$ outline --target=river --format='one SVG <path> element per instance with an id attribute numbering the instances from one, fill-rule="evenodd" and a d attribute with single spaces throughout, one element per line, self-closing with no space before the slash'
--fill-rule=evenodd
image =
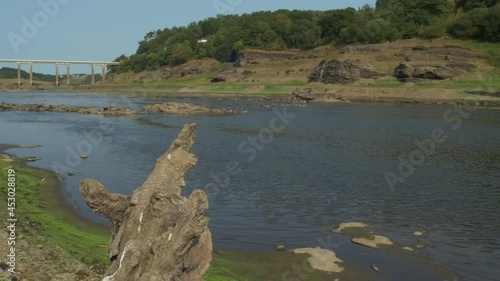
<path id="1" fill-rule="evenodd" d="M 84 178 L 93 178 L 101 182 L 112 192 L 129 194 L 142 183 L 152 170 L 156 159 L 166 150 L 183 125 L 189 123 L 197 123 L 196 139 L 192 151 L 200 160 L 186 175 L 185 197 L 194 189 L 206 189 L 210 205 L 208 215 L 215 248 L 238 250 L 271 250 L 275 244 L 284 244 L 288 248 L 323 245 L 327 240 L 349 259 L 349 244 L 345 237 L 330 234 L 340 222 L 361 221 L 372 225 L 375 232 L 389 237 L 398 244 L 412 247 L 420 240 L 426 247 L 418 253 L 457 273 L 459 280 L 498 280 L 500 261 L 500 111 L 483 109 L 455 109 L 451 106 L 388 105 L 374 104 L 313 104 L 306 107 L 286 106 L 278 102 L 236 101 L 216 101 L 195 99 L 190 102 L 209 106 L 248 110 L 247 114 L 218 117 L 189 117 L 158 115 L 138 115 L 123 117 L 110 117 L 69 113 L 9 111 L 0 113 L 0 144 L 38 145 L 32 149 L 12 149 L 7 151 L 19 157 L 34 155 L 41 158 L 33 166 L 61 172 L 62 190 L 68 201 L 83 215 L 99 223 L 106 223 L 106 219 L 91 212 L 78 192 L 78 182 Z M 143 104 L 164 102 L 161 98 L 138 96 L 127 98 L 113 94 L 106 95 L 50 92 L 0 93 L 0 102 L 60 104 L 96 107 L 115 105 L 140 109 Z M 240 171 L 237 175 L 227 173 L 227 165 L 239 164 Z M 417 229 L 427 234 L 416 238 L 412 233 Z M 78 154 L 88 154 L 88 160 L 79 159 Z"/>

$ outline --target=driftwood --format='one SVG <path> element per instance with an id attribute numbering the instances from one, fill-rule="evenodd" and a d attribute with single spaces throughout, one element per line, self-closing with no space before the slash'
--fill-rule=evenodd
<path id="1" fill-rule="evenodd" d="M 102 213 L 110 220 L 112 227 L 112 235 L 108 252 L 111 264 L 103 281 L 130 281 L 203 280 L 203 275 L 208 268 L 211 260 L 212 248 L 211 234 L 208 228 L 208 218 L 203 215 L 208 208 L 208 201 L 205 193 L 200 190 L 194 190 L 188 199 L 181 196 L 181 187 L 185 186 L 184 174 L 197 163 L 197 158 L 189 152 L 195 135 L 195 124 L 185 126 L 165 154 L 159 158 L 153 171 L 141 187 L 135 190 L 131 196 L 113 194 L 105 190 L 103 185 L 94 180 L 88 179 L 80 181 L 80 190 L 87 204 L 95 212 Z"/>

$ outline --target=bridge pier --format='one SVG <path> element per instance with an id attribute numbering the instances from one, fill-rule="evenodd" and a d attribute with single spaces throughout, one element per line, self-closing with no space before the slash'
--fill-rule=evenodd
<path id="1" fill-rule="evenodd" d="M 21 63 L 18 62 L 17 64 L 18 70 L 18 87 L 22 86 L 21 85 Z"/>
<path id="2" fill-rule="evenodd" d="M 94 64 L 91 64 L 91 74 L 92 84 L 95 84 L 95 75 Z"/>
<path id="3" fill-rule="evenodd" d="M 33 67 L 33 63 L 28 64 L 30 65 L 30 85 L 33 85 L 33 73 L 32 69 Z"/>
<path id="4" fill-rule="evenodd" d="M 56 72 L 55 77 L 56 75 L 56 86 L 59 86 L 59 65 L 57 62 L 55 65 Z"/>
<path id="5" fill-rule="evenodd" d="M 67 75 L 67 85 L 70 85 L 70 64 L 66 64 L 66 68 L 67 72 L 66 77 Z"/>
<path id="6" fill-rule="evenodd" d="M 102 80 L 104 83 L 106 76 L 105 76 L 106 74 L 105 69 L 106 71 L 106 65 L 104 64 L 101 65 L 102 71 Z"/>

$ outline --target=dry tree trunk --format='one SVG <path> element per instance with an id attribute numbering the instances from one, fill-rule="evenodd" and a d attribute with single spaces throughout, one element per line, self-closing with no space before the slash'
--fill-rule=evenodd
<path id="1" fill-rule="evenodd" d="M 103 281 L 110 281 L 203 280 L 202 276 L 208 268 L 211 260 L 212 248 L 211 234 L 208 228 L 208 218 L 203 215 L 208 208 L 208 201 L 205 193 L 200 190 L 194 190 L 188 199 L 181 197 L 181 187 L 185 186 L 184 174 L 197 163 L 197 158 L 189 152 L 195 135 L 195 124 L 185 126 L 165 154 L 159 158 L 153 171 L 141 187 L 135 190 L 131 196 L 113 194 L 105 190 L 103 185 L 94 180 L 88 179 L 80 181 L 80 190 L 87 204 L 95 212 L 101 213 L 108 217 L 112 225 L 112 236 L 108 251 L 111 264 Z"/>

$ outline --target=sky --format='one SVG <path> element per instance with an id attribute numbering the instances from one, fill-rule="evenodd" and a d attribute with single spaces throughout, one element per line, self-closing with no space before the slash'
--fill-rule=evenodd
<path id="1" fill-rule="evenodd" d="M 157 0 L 87 0 L 83 1 L 73 0 L 7 0 L 0 2 L 0 59 L 82 60 L 103 61 L 111 61 L 123 54 L 132 55 L 147 32 L 174 26 L 181 26 L 220 14 L 241 14 L 264 10 L 272 11 L 280 9 L 325 10 L 349 7 L 359 8 L 366 4 L 374 6 L 376 0 L 353 0 L 349 1 L 315 0 L 274 0 L 270 1 L 258 0 L 183 0 L 179 1 Z M 33 71 L 54 74 L 54 65 L 33 65 Z M 90 73 L 90 66 L 75 66 L 71 68 L 71 73 Z M 15 64 L 0 63 L 0 67 L 16 67 Z M 21 69 L 28 70 L 28 66 L 24 65 Z"/>

